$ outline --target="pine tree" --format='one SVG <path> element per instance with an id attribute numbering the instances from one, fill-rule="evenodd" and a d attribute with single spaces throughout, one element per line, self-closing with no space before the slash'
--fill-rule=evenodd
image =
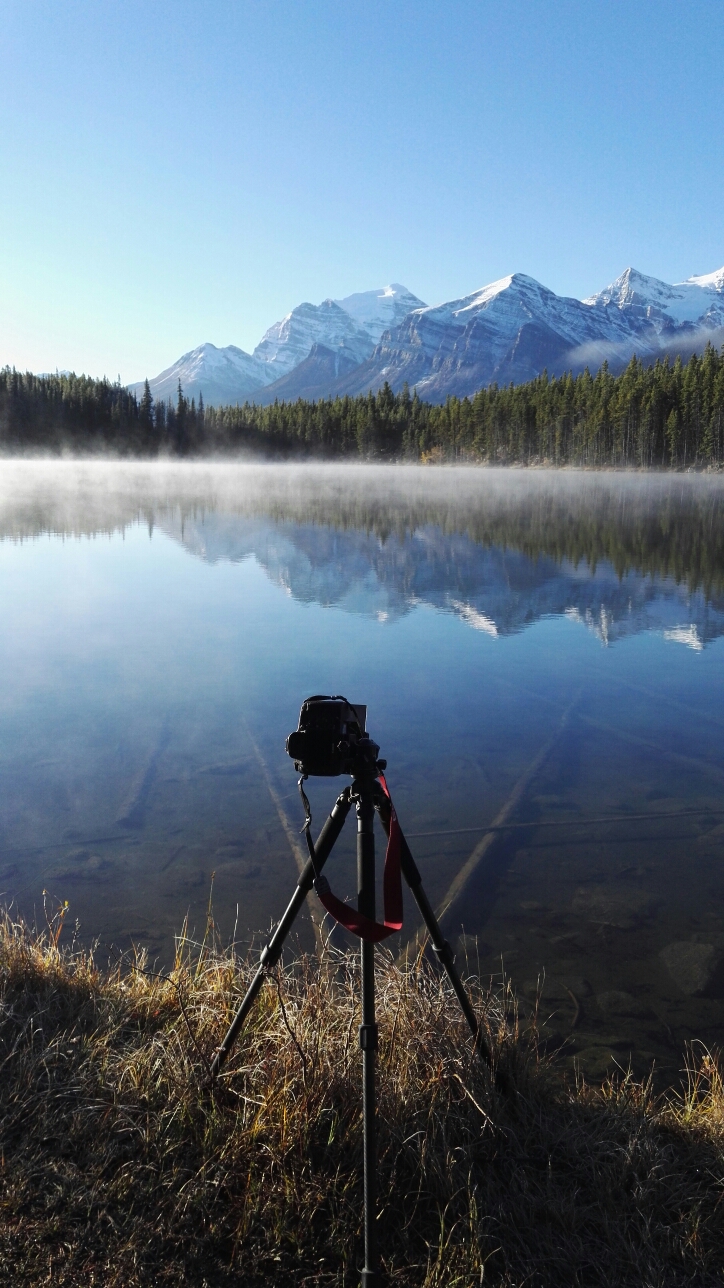
<path id="1" fill-rule="evenodd" d="M 154 426 L 154 400 L 152 396 L 148 379 L 144 380 L 144 388 L 139 407 L 139 415 L 138 413 L 139 424 L 144 434 L 150 437 L 151 430 Z"/>
<path id="2" fill-rule="evenodd" d="M 177 402 L 175 414 L 175 442 L 176 450 L 179 455 L 185 455 L 188 449 L 188 416 L 189 406 L 188 401 L 184 395 L 180 378 L 179 377 L 177 391 Z"/>

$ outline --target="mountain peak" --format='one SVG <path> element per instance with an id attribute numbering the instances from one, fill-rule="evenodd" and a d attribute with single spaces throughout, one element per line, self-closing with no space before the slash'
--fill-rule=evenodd
<path id="1" fill-rule="evenodd" d="M 721 325 L 724 318 L 724 269 L 705 275 L 689 278 L 684 283 L 670 284 L 629 267 L 604 290 L 584 300 L 583 304 L 599 309 L 614 308 L 623 314 L 635 315 L 658 330 L 685 325 L 690 326 L 699 323 Z"/>
<path id="2" fill-rule="evenodd" d="M 271 380 L 263 363 L 236 346 L 230 345 L 220 349 L 209 341 L 188 352 L 149 382 L 152 394 L 158 400 L 176 399 L 179 380 L 186 396 L 198 398 L 201 393 L 207 405 L 233 404 L 244 400 Z M 142 393 L 144 381 L 129 387 L 138 394 Z"/>
<path id="3" fill-rule="evenodd" d="M 450 394 L 465 396 L 492 382 L 518 382 L 532 378 L 545 368 L 551 373 L 597 367 L 606 359 L 614 366 L 625 365 L 634 351 L 647 359 L 666 353 L 699 351 L 708 339 L 718 345 L 724 337 L 724 268 L 673 285 L 628 266 L 611 284 L 583 301 L 561 296 L 521 271 L 504 276 L 461 298 L 429 307 L 399 282 L 315 304 L 302 302 L 268 330 L 251 356 L 232 345 L 220 349 L 206 341 L 149 382 L 155 398 L 175 398 L 179 378 L 188 397 L 202 393 L 207 404 L 303 396 L 317 398 L 339 393 L 365 393 L 388 380 L 395 391 L 406 382 L 424 398 L 443 399 Z"/>
<path id="4" fill-rule="evenodd" d="M 659 296 L 663 293 L 672 289 L 667 283 L 644 274 L 632 266 L 629 266 L 601 291 L 583 300 L 583 304 L 590 305 L 616 303 L 620 306 L 625 303 L 633 301 L 635 293 L 644 293 L 649 298 L 653 295 Z"/>
<path id="5" fill-rule="evenodd" d="M 515 272 L 490 284 L 477 293 L 478 297 L 492 298 L 504 291 L 511 291 L 515 293 L 531 293 L 546 295 L 554 295 L 551 291 L 529 275 L 519 272 Z"/>
<path id="6" fill-rule="evenodd" d="M 316 342 L 332 349 L 342 348 L 355 355 L 356 361 L 361 362 L 371 354 L 375 342 L 338 301 L 328 298 L 317 305 L 306 302 L 299 305 L 283 318 L 268 329 L 254 351 L 253 357 L 265 365 L 270 375 L 266 383 L 271 383 L 286 375 L 307 358 Z"/>
<path id="7" fill-rule="evenodd" d="M 724 267 L 708 274 L 702 275 L 694 275 L 686 279 L 681 285 L 695 285 L 707 289 L 713 289 L 719 292 L 724 292 Z"/>
<path id="8" fill-rule="evenodd" d="M 533 278 L 523 273 L 516 272 L 494 281 L 464 297 L 438 305 L 425 307 L 421 311 L 427 315 L 454 318 L 464 323 L 467 316 L 486 310 L 492 305 L 499 303 L 505 308 L 525 306 L 525 300 L 535 306 L 542 301 L 558 298 L 554 293 Z"/>
<path id="9" fill-rule="evenodd" d="M 365 292 L 359 292 L 335 301 L 371 339 L 376 345 L 384 332 L 398 325 L 408 313 L 417 308 L 424 307 L 424 303 L 403 285 L 398 283 L 393 283 L 386 286 Z"/>

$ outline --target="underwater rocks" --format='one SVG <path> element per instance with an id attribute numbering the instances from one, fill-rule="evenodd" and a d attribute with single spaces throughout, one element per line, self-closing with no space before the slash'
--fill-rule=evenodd
<path id="1" fill-rule="evenodd" d="M 78 849 L 70 852 L 50 869 L 49 876 L 54 880 L 91 880 L 95 881 L 106 878 L 116 867 L 116 863 L 110 859 L 91 852 L 86 849 Z"/>
<path id="2" fill-rule="evenodd" d="M 645 892 L 599 884 L 593 885 L 580 887 L 576 892 L 572 902 L 572 909 L 575 914 L 594 924 L 614 927 L 620 929 L 631 929 L 644 919 L 653 913 L 657 901 Z"/>
<path id="3" fill-rule="evenodd" d="M 699 942 L 695 940 L 674 942 L 662 949 L 659 955 L 673 980 L 682 992 L 690 996 L 703 995 L 720 996 L 723 990 L 721 986 L 724 982 L 720 977 L 724 966 L 724 943 L 719 942 L 721 936 L 716 936 L 717 942 Z"/>
<path id="4" fill-rule="evenodd" d="M 596 1003 L 605 1017 L 621 1017 L 643 1019 L 651 1019 L 655 1013 L 645 1004 L 627 992 L 619 990 L 607 990 L 596 995 Z"/>

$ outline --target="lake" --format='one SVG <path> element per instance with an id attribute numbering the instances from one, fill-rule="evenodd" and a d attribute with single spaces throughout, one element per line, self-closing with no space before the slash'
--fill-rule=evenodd
<path id="1" fill-rule="evenodd" d="M 514 986 L 524 1017 L 538 1003 L 546 1045 L 596 1078 L 617 1064 L 676 1076 L 687 1042 L 724 1040 L 724 477 L 409 467 L 72 463 L 0 462 L 0 775 L 0 896 L 39 925 L 68 899 L 64 940 L 97 941 L 100 962 L 140 945 L 163 966 L 184 923 L 203 936 L 210 899 L 220 938 L 259 947 L 298 879 L 302 816 L 294 768 L 283 747 L 306 695 L 336 692 L 368 705 L 368 727 L 381 748 L 400 821 L 463 969 Z M 352 818 L 326 872 L 342 897 L 356 890 Z M 317 779 L 309 787 L 317 829 L 346 780 Z M 404 932 L 388 942 L 396 953 L 419 931 L 415 905 L 407 894 Z M 316 922 L 306 910 L 297 925 L 296 947 L 313 949 Z M 472 856 L 469 878 L 450 902 L 455 880 Z"/>

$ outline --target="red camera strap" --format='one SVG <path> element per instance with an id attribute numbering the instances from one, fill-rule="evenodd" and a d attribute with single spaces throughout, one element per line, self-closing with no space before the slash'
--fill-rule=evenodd
<path id="1" fill-rule="evenodd" d="M 353 934 L 364 940 L 377 942 L 400 930 L 403 923 L 403 912 L 400 855 L 401 851 L 401 830 L 384 775 L 380 773 L 379 781 L 390 804 L 390 822 L 383 877 L 384 923 L 377 922 L 359 912 L 335 896 L 331 891 L 329 884 L 322 874 L 313 884 L 323 906 L 335 920 Z"/>

